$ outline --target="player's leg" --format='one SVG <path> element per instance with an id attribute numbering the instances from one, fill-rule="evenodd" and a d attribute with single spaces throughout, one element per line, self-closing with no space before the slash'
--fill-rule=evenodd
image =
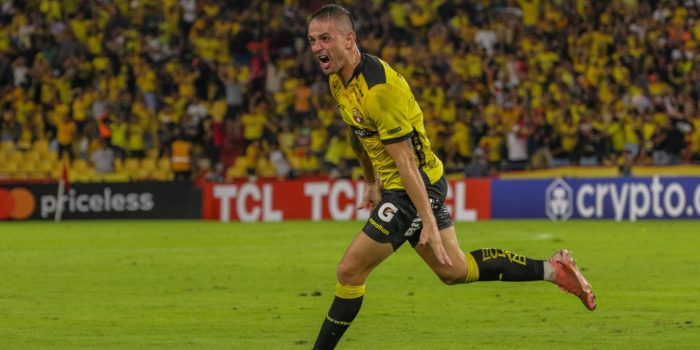
<path id="1" fill-rule="evenodd" d="M 453 264 L 452 266 L 440 263 L 434 254 L 429 244 L 413 246 L 415 250 L 441 280 L 444 283 L 450 285 L 464 283 L 467 278 L 468 273 L 466 256 L 459 245 L 453 225 L 440 231 L 444 247 Z"/>
<path id="2" fill-rule="evenodd" d="M 468 283 L 478 281 L 492 281 L 496 280 L 509 281 L 536 281 L 545 279 L 545 263 L 550 264 L 543 260 L 532 259 L 501 249 L 481 249 L 464 254 L 461 249 L 458 242 L 454 226 L 450 226 L 440 231 L 445 248 L 452 260 L 458 262 L 450 266 L 440 263 L 429 245 L 416 245 L 414 249 L 440 278 L 446 284 Z"/>
<path id="3" fill-rule="evenodd" d="M 313 349 L 318 350 L 333 349 L 360 310 L 365 289 L 365 280 L 372 270 L 393 253 L 394 250 L 391 243 L 382 243 L 378 242 L 362 231 L 349 246 L 341 259 L 336 272 L 338 281 L 334 300 L 322 325 Z"/>
<path id="4" fill-rule="evenodd" d="M 337 267 L 336 273 L 339 283 L 345 285 L 362 285 L 370 272 L 384 260 L 390 256 L 394 251 L 391 243 L 381 243 L 376 241 L 364 232 L 360 232 L 347 248 Z"/>
<path id="5" fill-rule="evenodd" d="M 435 256 L 430 245 L 415 245 L 414 249 L 440 278 L 446 284 L 468 283 L 479 281 L 532 281 L 545 280 L 557 284 L 561 289 L 577 296 L 590 311 L 596 308 L 595 298 L 590 285 L 579 271 L 573 258 L 567 250 L 561 250 L 557 252 L 548 260 L 533 259 L 501 249 L 493 248 L 480 249 L 464 254 L 459 247 L 454 226 L 440 230 L 445 248 L 453 262 L 453 266 L 441 264 Z M 463 259 L 458 259 L 458 254 L 463 254 Z"/>

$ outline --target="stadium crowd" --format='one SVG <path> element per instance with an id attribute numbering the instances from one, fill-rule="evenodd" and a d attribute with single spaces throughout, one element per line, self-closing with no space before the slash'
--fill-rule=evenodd
<path id="1" fill-rule="evenodd" d="M 282 177 L 309 174 L 351 176 L 355 158 L 348 144 L 348 131 L 342 124 L 306 38 L 306 19 L 323 1 L 125 0 L 4 0 L 0 5 L 0 141 L 11 141 L 18 150 L 29 149 L 36 140 L 46 140 L 60 155 L 105 164 L 92 153 L 119 158 L 142 158 L 155 152 L 162 157 L 172 157 L 174 141 L 188 144 L 176 151 L 216 165 L 213 174 L 233 176 L 257 175 Z M 364 2 L 338 1 L 356 14 L 360 49 L 386 60 L 409 81 L 424 112 L 429 136 L 449 169 L 480 177 L 505 170 L 550 167 L 566 164 L 611 165 L 626 161 L 650 164 L 670 164 L 700 160 L 700 1 L 686 0 L 493 0 L 489 1 L 417 0 L 406 2 L 376 0 Z"/>

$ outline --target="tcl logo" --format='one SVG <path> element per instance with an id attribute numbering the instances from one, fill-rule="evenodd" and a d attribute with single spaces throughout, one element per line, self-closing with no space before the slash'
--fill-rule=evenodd
<path id="1" fill-rule="evenodd" d="M 28 190 L 26 188 L 18 187 L 19 188 L 8 189 L 0 188 L 0 220 L 12 219 L 17 220 L 23 220 L 28 218 L 33 214 L 36 207 L 36 201 L 34 195 Z"/>

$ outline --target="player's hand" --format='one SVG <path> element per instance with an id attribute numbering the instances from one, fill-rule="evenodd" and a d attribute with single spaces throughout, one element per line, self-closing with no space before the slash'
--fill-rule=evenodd
<path id="1" fill-rule="evenodd" d="M 365 187 L 361 203 L 360 204 L 357 209 L 361 209 L 369 207 L 371 213 L 381 200 L 381 194 L 379 181 L 375 181 L 373 182 L 365 182 Z"/>
<path id="2" fill-rule="evenodd" d="M 433 251 L 436 257 L 441 264 L 445 264 L 451 266 L 453 265 L 450 258 L 445 249 L 442 240 L 441 236 L 434 218 L 429 222 L 423 221 L 423 227 L 421 231 L 419 243 L 420 245 L 429 244 Z"/>

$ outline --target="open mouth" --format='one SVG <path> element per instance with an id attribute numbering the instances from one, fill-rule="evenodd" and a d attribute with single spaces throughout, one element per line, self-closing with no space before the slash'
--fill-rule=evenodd
<path id="1" fill-rule="evenodd" d="M 327 69 L 330 67 L 330 58 L 326 55 L 318 55 L 317 57 L 320 63 L 322 69 L 326 70 Z"/>

